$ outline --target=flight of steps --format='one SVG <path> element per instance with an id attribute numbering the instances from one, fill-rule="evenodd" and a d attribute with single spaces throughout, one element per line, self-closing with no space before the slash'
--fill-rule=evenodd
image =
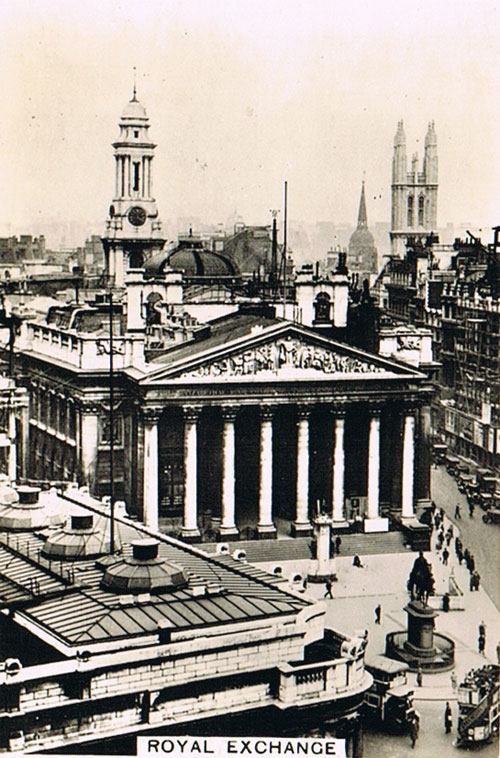
<path id="1" fill-rule="evenodd" d="M 253 563 L 276 561 L 288 561 L 312 559 L 311 546 L 312 538 L 298 538 L 294 539 L 261 540 L 229 542 L 230 552 L 237 550 L 245 550 L 248 562 Z M 405 552 L 409 549 L 405 547 L 403 533 L 393 532 L 370 534 L 347 534 L 343 536 L 340 551 L 340 556 L 353 556 L 357 554 L 361 556 L 380 554 Z M 204 543 L 202 547 L 208 552 L 216 552 L 216 543 Z"/>

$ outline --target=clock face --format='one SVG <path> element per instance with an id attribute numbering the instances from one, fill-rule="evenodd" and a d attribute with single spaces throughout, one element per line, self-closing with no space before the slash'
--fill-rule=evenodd
<path id="1" fill-rule="evenodd" d="M 146 212 L 143 208 L 138 206 L 134 206 L 129 210 L 128 215 L 129 222 L 133 225 L 138 227 L 143 225 L 145 222 L 147 217 Z"/>

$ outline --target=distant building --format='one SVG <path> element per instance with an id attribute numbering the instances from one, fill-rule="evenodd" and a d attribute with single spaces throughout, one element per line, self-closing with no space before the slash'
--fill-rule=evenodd
<path id="1" fill-rule="evenodd" d="M 374 238 L 368 228 L 365 192 L 365 183 L 363 180 L 362 185 L 358 216 L 357 228 L 352 234 L 349 241 L 347 261 L 348 270 L 360 274 L 361 278 L 368 277 L 377 272 L 377 250 L 375 245 Z"/>
<path id="2" fill-rule="evenodd" d="M 440 245 L 437 238 L 429 237 L 424 244 L 420 239 L 409 239 L 405 258 L 392 258 L 384 269 L 384 284 L 387 295 L 385 311 L 395 322 L 429 330 L 433 338 L 434 357 L 438 363 L 442 398 L 433 405 L 433 426 L 435 434 L 453 450 L 482 465 L 498 470 L 500 463 L 500 259 L 499 228 L 495 228 L 493 244 L 485 245 L 478 238 L 471 236 L 464 240 L 458 239 L 451 245 Z"/>
<path id="3" fill-rule="evenodd" d="M 407 167 L 406 140 L 402 121 L 399 121 L 395 138 L 392 171 L 392 185 L 391 242 L 391 255 L 399 257 L 404 257 L 406 243 L 409 237 L 422 240 L 437 229 L 438 158 L 437 151 L 437 139 L 433 120 L 429 125 L 425 140 L 425 151 L 421 172 L 418 163 L 418 156 L 415 152 L 412 158 L 410 172 Z"/>
<path id="4" fill-rule="evenodd" d="M 252 277 L 245 288 L 236 258 L 244 263 L 245 244 L 253 239 L 255 255 L 267 255 L 267 227 L 236 230 L 234 255 L 209 247 L 193 233 L 182 237 L 173 247 L 165 247 L 156 205 L 151 195 L 151 173 L 154 144 L 148 139 L 148 116 L 134 94 L 121 115 L 119 141 L 114 143 L 117 184 L 103 240 L 106 278 L 113 287 L 113 309 L 108 294 L 49 308 L 45 318 L 25 318 L 15 345 L 16 370 L 30 390 L 29 452 L 27 463 L 32 477 L 49 480 L 76 480 L 101 497 L 113 489 L 133 513 L 155 530 L 158 524 L 187 540 L 203 540 L 207 525 L 223 540 L 247 534 L 274 539 L 282 521 L 294 536 L 310 535 L 318 501 L 323 503 L 339 530 L 357 522 L 365 532 L 386 531 L 397 521 L 410 530 L 409 543 L 421 528 L 417 517 L 429 504 L 429 468 L 416 443 L 433 390 L 421 370 L 378 356 L 369 323 L 377 316 L 368 292 L 356 288 L 356 303 L 350 302 L 345 254 L 339 254 L 336 268 L 324 277 L 305 267 L 292 276 L 289 260 L 285 277 Z M 109 417 L 109 382 L 110 352 L 115 376 L 113 429 Z"/>
<path id="5" fill-rule="evenodd" d="M 91 235 L 85 242 L 83 247 L 77 248 L 76 252 L 78 265 L 82 273 L 86 276 L 98 276 L 104 273 L 104 248 L 101 239 L 99 235 Z"/>
<path id="6" fill-rule="evenodd" d="M 46 242 L 44 236 L 34 237 L 31 235 L 20 235 L 19 240 L 16 236 L 0 238 L 0 264 L 17 263 L 32 259 L 45 260 L 46 254 Z"/>

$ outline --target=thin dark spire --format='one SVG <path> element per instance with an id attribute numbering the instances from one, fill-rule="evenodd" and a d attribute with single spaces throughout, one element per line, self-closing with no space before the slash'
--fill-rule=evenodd
<path id="1" fill-rule="evenodd" d="M 136 68 L 134 65 L 133 70 L 133 95 L 131 101 L 132 102 L 137 102 L 136 91 Z"/>
<path id="2" fill-rule="evenodd" d="M 367 228 L 367 213 L 366 209 L 365 188 L 365 181 L 363 178 L 362 185 L 361 194 L 359 207 L 357 228 Z"/>

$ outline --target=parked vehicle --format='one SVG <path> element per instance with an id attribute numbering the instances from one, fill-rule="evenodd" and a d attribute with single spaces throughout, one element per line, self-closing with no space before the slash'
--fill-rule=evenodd
<path id="1" fill-rule="evenodd" d="M 408 731 L 413 712 L 413 699 L 414 691 L 407 681 L 408 664 L 395 660 L 383 655 L 375 655 L 365 658 L 365 666 L 373 678 L 373 685 L 365 695 L 366 715 L 383 724 L 388 731 L 403 732 Z"/>
<path id="2" fill-rule="evenodd" d="M 460 462 L 458 458 L 455 456 L 447 454 L 446 457 L 446 469 L 450 475 L 456 476 L 457 467 Z"/>
<path id="3" fill-rule="evenodd" d="M 490 509 L 495 507 L 496 503 L 494 496 L 488 492 L 479 492 L 478 499 L 478 503 L 481 508 L 486 511 L 490 510 Z"/>
<path id="4" fill-rule="evenodd" d="M 500 507 L 491 507 L 483 516 L 483 522 L 488 523 L 500 524 Z"/>
<path id="5" fill-rule="evenodd" d="M 479 485 L 482 492 L 488 492 L 493 494 L 495 490 L 496 484 L 496 478 L 493 473 L 488 469 L 478 469 L 476 473 L 477 477 L 477 481 Z"/>
<path id="6" fill-rule="evenodd" d="M 459 492 L 466 493 L 468 485 L 472 484 L 474 481 L 474 476 L 469 473 L 464 473 L 460 470 L 457 477 L 457 484 Z"/>
<path id="7" fill-rule="evenodd" d="M 438 465 L 444 464 L 446 461 L 447 446 L 448 445 L 444 444 L 437 443 L 433 445 L 432 450 L 433 462 Z"/>

